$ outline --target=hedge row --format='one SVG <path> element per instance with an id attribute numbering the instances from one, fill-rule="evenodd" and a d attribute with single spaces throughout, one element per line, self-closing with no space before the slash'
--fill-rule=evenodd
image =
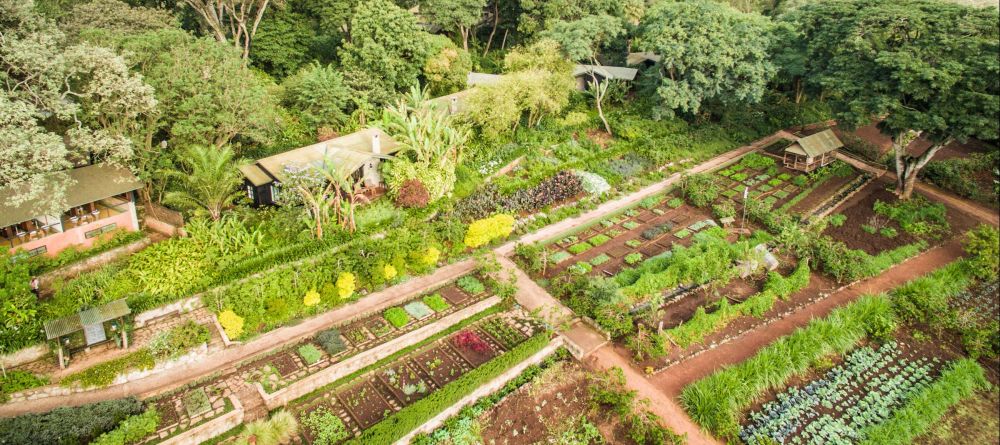
<path id="1" fill-rule="evenodd" d="M 682 404 L 694 420 L 703 427 L 719 436 L 734 440 L 738 438 L 739 424 L 739 414 L 751 405 L 753 401 L 766 391 L 783 387 L 788 378 L 806 371 L 817 359 L 832 353 L 843 354 L 854 347 L 874 329 L 895 321 L 895 316 L 889 299 L 878 296 L 866 296 L 849 305 L 835 310 L 825 319 L 814 320 L 806 326 L 760 350 L 755 356 L 735 366 L 727 368 L 686 387 L 681 394 Z"/>
<path id="2" fill-rule="evenodd" d="M 971 395 L 978 389 L 988 389 L 990 385 L 981 366 L 975 360 L 966 358 L 952 363 L 935 382 L 923 389 L 908 401 L 906 405 L 896 410 L 889 420 L 870 427 L 863 431 L 864 440 L 861 445 L 900 445 L 912 443 L 915 438 L 929 430 L 950 408 Z"/>
<path id="3" fill-rule="evenodd" d="M 549 333 L 541 333 L 525 341 L 502 355 L 467 373 L 424 398 L 406 407 L 361 433 L 358 437 L 347 442 L 346 445 L 359 445 L 377 443 L 393 443 L 430 419 L 443 410 L 453 405 L 482 385 L 492 380 L 545 347 L 550 341 Z"/>
<path id="4" fill-rule="evenodd" d="M 75 407 L 60 407 L 46 413 L 33 413 L 12 418 L 0 419 L 0 444 L 66 445 L 88 443 L 105 432 L 113 430 L 125 419 L 143 412 L 143 404 L 133 396 L 128 398 L 106 401 Z"/>

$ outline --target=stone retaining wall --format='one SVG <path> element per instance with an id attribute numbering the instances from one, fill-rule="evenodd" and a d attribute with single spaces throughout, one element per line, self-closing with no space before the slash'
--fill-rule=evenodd
<path id="1" fill-rule="evenodd" d="M 517 364 L 489 382 L 483 385 L 434 417 L 396 442 L 396 445 L 406 445 L 418 434 L 429 434 L 438 428 L 447 420 L 458 413 L 465 407 L 499 390 L 510 381 L 522 374 L 526 368 L 539 363 L 552 354 L 560 347 L 564 346 L 564 338 L 558 335 L 544 348 L 525 360 Z"/>
<path id="2" fill-rule="evenodd" d="M 233 405 L 234 409 L 222 415 L 169 438 L 160 443 L 160 445 L 181 445 L 198 444 L 218 436 L 238 426 L 243 423 L 244 415 L 244 411 L 242 406 L 237 397 L 231 396 L 228 398 Z"/>
<path id="3" fill-rule="evenodd" d="M 254 382 L 254 386 L 264 400 L 268 410 L 273 410 L 328 384 L 377 362 L 403 349 L 418 343 L 456 324 L 501 302 L 501 297 L 493 296 L 453 313 L 435 322 L 412 331 L 401 337 L 393 339 L 334 364 L 272 393 L 267 393 L 259 382 Z"/>
<path id="4" fill-rule="evenodd" d="M 136 328 L 141 328 L 151 321 L 163 317 L 170 315 L 183 313 L 192 311 L 203 306 L 203 302 L 199 296 L 194 296 L 142 312 L 134 316 L 134 324 Z"/>

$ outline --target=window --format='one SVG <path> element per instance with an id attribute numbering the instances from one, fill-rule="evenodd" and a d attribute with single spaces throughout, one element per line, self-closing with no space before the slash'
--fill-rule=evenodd
<path id="1" fill-rule="evenodd" d="M 253 187 L 252 185 L 248 185 L 246 186 L 247 194 L 248 198 L 252 201 L 254 198 L 254 192 Z"/>
<path id="2" fill-rule="evenodd" d="M 96 229 L 85 232 L 85 238 L 90 239 L 101 235 L 102 234 L 110 232 L 116 229 L 116 223 L 112 223 L 107 225 L 106 225 Z"/>
<path id="3" fill-rule="evenodd" d="M 277 202 L 279 199 L 279 184 L 277 183 L 272 183 L 271 188 L 271 192 L 272 196 L 271 197 L 272 202 Z"/>

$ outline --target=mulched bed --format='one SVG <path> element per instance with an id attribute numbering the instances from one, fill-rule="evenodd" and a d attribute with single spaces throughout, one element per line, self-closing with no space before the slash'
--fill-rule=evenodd
<path id="1" fill-rule="evenodd" d="M 802 213 L 810 211 L 820 205 L 828 198 L 834 194 L 842 187 L 855 179 L 859 175 L 854 175 L 847 177 L 842 177 L 834 176 L 830 178 L 789 209 L 793 213 Z"/>
<path id="2" fill-rule="evenodd" d="M 435 347 L 417 356 L 413 361 L 415 366 L 419 367 L 440 387 L 456 379 L 472 368 L 454 351 L 448 347 Z"/>
<path id="3" fill-rule="evenodd" d="M 366 343 L 373 338 L 364 326 L 362 322 L 357 322 L 343 329 L 343 337 L 356 346 Z"/>
<path id="4" fill-rule="evenodd" d="M 180 416 L 176 409 L 176 405 L 175 398 L 170 398 L 170 399 L 158 401 L 156 404 L 156 409 L 160 417 L 160 425 L 172 425 L 180 421 Z"/>
<path id="5" fill-rule="evenodd" d="M 450 285 L 443 288 L 438 291 L 449 303 L 453 304 L 459 304 L 463 302 L 469 298 L 469 296 L 455 285 Z"/>
<path id="6" fill-rule="evenodd" d="M 367 380 L 362 383 L 346 389 L 338 393 L 337 397 L 351 415 L 362 429 L 367 428 L 373 425 L 384 418 L 383 413 L 394 411 L 373 384 L 372 380 Z"/>
<path id="7" fill-rule="evenodd" d="M 473 367 L 477 367 L 499 355 L 498 348 L 486 339 L 489 338 L 483 333 L 473 330 L 486 344 L 487 348 L 483 351 L 476 351 L 470 348 L 458 346 L 455 337 L 451 337 L 448 341 L 449 346 L 468 363 Z"/>
<path id="8" fill-rule="evenodd" d="M 740 301 L 760 291 L 762 287 L 763 280 L 752 281 L 749 277 L 745 279 L 736 278 L 722 288 L 713 290 L 708 286 L 694 291 L 676 301 L 665 304 L 662 308 L 663 315 L 662 319 L 664 329 L 671 329 L 692 318 L 698 307 L 714 305 L 719 300 L 728 296 Z M 735 304 L 734 300 L 729 302 Z"/>
<path id="9" fill-rule="evenodd" d="M 429 377 L 424 374 L 418 367 L 414 367 L 405 362 L 384 370 L 378 372 L 378 379 L 401 405 L 408 405 L 422 398 L 428 394 L 434 389 Z M 407 387 L 414 389 L 408 394 Z"/>
<path id="10" fill-rule="evenodd" d="M 395 329 L 380 315 L 376 315 L 368 318 L 364 322 L 365 327 L 374 335 L 378 338 L 382 338 L 392 333 Z"/>
<path id="11" fill-rule="evenodd" d="M 295 352 L 287 351 L 273 357 L 270 362 L 282 377 L 285 377 L 299 370 L 299 365 L 295 359 L 291 354 Z"/>

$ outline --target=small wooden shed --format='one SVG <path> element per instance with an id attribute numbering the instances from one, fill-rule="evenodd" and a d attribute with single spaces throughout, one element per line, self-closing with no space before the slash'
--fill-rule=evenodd
<path id="1" fill-rule="evenodd" d="M 809 172 L 833 162 L 835 151 L 844 145 L 832 130 L 828 129 L 821 132 L 801 138 L 784 149 L 783 157 L 784 161 L 784 166 L 791 169 Z"/>
<path id="2" fill-rule="evenodd" d="M 68 355 L 74 352 L 111 341 L 121 340 L 120 347 L 128 349 L 128 339 L 125 329 L 124 317 L 131 313 L 125 299 L 119 299 L 97 307 L 88 309 L 72 315 L 46 322 L 44 328 L 48 340 L 54 340 L 57 344 L 57 350 L 60 367 L 65 367 L 64 352 Z M 107 335 L 110 328 L 111 335 Z"/>

